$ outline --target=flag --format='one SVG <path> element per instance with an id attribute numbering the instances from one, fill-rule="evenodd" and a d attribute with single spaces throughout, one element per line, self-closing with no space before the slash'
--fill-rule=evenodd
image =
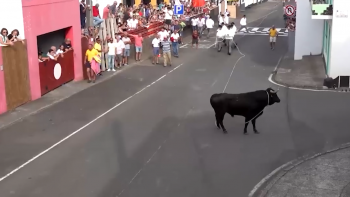
<path id="1" fill-rule="evenodd" d="M 205 0 L 192 0 L 192 3 L 193 7 L 201 7 L 205 6 Z"/>

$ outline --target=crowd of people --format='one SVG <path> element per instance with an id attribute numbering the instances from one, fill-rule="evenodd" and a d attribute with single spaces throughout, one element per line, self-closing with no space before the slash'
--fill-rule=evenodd
<path id="1" fill-rule="evenodd" d="M 58 46 L 58 50 L 56 46 L 51 46 L 47 53 L 42 52 L 39 48 L 38 56 L 38 60 L 39 62 L 43 62 L 49 60 L 53 60 L 57 61 L 59 57 L 63 58 L 65 53 L 71 50 L 73 50 L 70 39 L 65 39 L 63 43 Z"/>
<path id="2" fill-rule="evenodd" d="M 132 7 L 128 7 L 122 3 L 118 4 L 116 1 L 108 5 L 103 9 L 102 18 L 99 11 L 99 4 L 95 4 L 94 6 L 86 5 L 85 0 L 81 0 L 80 5 L 80 15 L 81 27 L 84 32 L 89 33 L 91 29 L 86 24 L 87 20 L 86 17 L 86 13 L 92 8 L 93 20 L 93 27 L 97 27 L 105 20 L 109 18 L 115 18 L 116 22 L 118 26 L 118 33 L 125 32 L 130 30 L 139 28 L 144 27 L 148 27 L 151 23 L 158 22 L 165 22 L 168 26 L 176 20 L 187 22 L 190 22 L 190 18 L 201 13 L 208 13 L 210 9 L 215 7 L 215 3 L 208 2 L 202 7 L 193 7 L 189 2 L 181 1 L 180 3 L 184 4 L 185 10 L 184 15 L 173 15 L 173 6 L 175 2 L 167 5 L 161 2 L 156 8 L 150 4 L 144 5 L 146 4 L 135 5 Z"/>
<path id="3" fill-rule="evenodd" d="M 135 48 L 135 60 L 140 62 L 142 54 L 143 39 L 141 34 L 135 35 L 129 34 L 130 30 L 146 27 L 155 22 L 164 22 L 164 26 L 160 32 L 158 32 L 152 42 L 153 53 L 154 57 L 152 63 L 159 64 L 159 57 L 162 55 L 164 59 L 164 66 L 171 65 L 171 56 L 179 57 L 179 46 L 182 42 L 182 33 L 185 26 L 191 24 L 199 28 L 193 29 L 194 44 L 198 44 L 198 40 L 203 32 L 205 26 L 209 36 L 210 29 L 214 27 L 214 21 L 210 19 L 207 25 L 205 20 L 209 19 L 209 12 L 215 5 L 209 2 L 205 6 L 196 8 L 192 7 L 190 3 L 181 1 L 185 8 L 185 15 L 174 15 L 172 6 L 175 2 L 168 5 L 161 3 L 155 8 L 150 4 L 147 5 L 141 4 L 137 6 L 129 7 L 115 1 L 112 5 L 107 5 L 103 10 L 102 18 L 99 12 L 99 4 L 92 5 L 93 21 L 93 27 L 86 27 L 86 13 L 91 7 L 85 4 L 85 0 L 81 0 L 80 7 L 81 25 L 84 35 L 90 39 L 89 48 L 85 54 L 85 60 L 84 64 L 87 68 L 88 82 L 94 82 L 96 74 L 101 71 L 94 67 L 100 63 L 101 56 L 101 52 L 104 52 L 106 60 L 107 71 L 114 71 L 128 65 L 130 54 L 131 37 L 133 37 Z M 104 38 L 100 38 L 93 35 L 94 30 L 98 28 L 103 21 L 111 18 L 115 19 L 118 26 L 117 31 L 113 37 L 108 35 Z M 101 50 L 101 41 L 107 43 L 105 48 Z"/>

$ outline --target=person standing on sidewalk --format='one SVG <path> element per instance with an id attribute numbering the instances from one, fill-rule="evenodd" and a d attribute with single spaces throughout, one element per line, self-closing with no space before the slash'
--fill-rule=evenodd
<path id="1" fill-rule="evenodd" d="M 171 65 L 171 43 L 168 38 L 167 35 L 162 42 L 161 42 L 163 54 L 164 62 L 164 67 L 166 67 L 168 63 L 170 67 Z"/>
<path id="2" fill-rule="evenodd" d="M 277 29 L 276 31 L 274 24 L 269 31 L 270 38 L 270 42 L 271 50 L 274 50 L 275 49 L 276 39 L 278 36 L 278 34 Z"/>
<path id="3" fill-rule="evenodd" d="M 136 61 L 140 61 L 141 57 L 142 50 L 143 38 L 141 33 L 137 34 L 139 35 L 132 35 L 131 33 L 131 36 L 133 36 L 135 40 L 135 44 L 136 56 Z"/>
<path id="4" fill-rule="evenodd" d="M 122 64 L 122 59 L 124 52 L 125 48 L 125 44 L 124 43 L 117 34 L 116 39 L 116 44 L 115 42 L 116 51 L 116 58 L 115 58 L 117 62 L 116 66 L 117 68 L 121 68 Z"/>
<path id="5" fill-rule="evenodd" d="M 172 43 L 172 47 L 174 56 L 178 58 L 179 57 L 178 50 L 179 49 L 178 44 L 179 44 L 178 41 L 179 37 L 180 37 L 178 33 L 178 30 L 176 30 L 171 34 L 171 38 L 170 38 Z"/>
<path id="6" fill-rule="evenodd" d="M 85 54 L 84 63 L 85 66 L 87 70 L 86 70 L 88 78 L 88 83 L 92 82 L 91 81 L 95 82 L 96 78 L 95 72 L 92 70 L 91 65 L 93 58 L 99 54 L 98 51 L 93 48 L 93 43 L 89 43 L 88 48 L 88 49 Z"/>
<path id="7" fill-rule="evenodd" d="M 108 70 L 106 71 L 116 71 L 115 68 L 114 64 L 115 60 L 115 56 L 116 52 L 115 48 L 115 43 L 113 43 L 113 39 L 111 38 L 108 39 L 107 50 L 107 54 Z"/>
<path id="8" fill-rule="evenodd" d="M 240 21 L 240 25 L 241 25 L 239 30 L 237 31 L 242 31 L 240 30 L 245 29 L 248 34 L 249 32 L 247 28 L 247 20 L 246 15 L 243 15 L 243 16 Z"/>
<path id="9" fill-rule="evenodd" d="M 156 36 L 152 41 L 153 55 L 153 59 L 152 64 L 159 64 L 160 46 L 160 41 L 159 36 L 157 33 Z"/>
<path id="10" fill-rule="evenodd" d="M 210 31 L 213 27 L 214 26 L 214 22 L 211 18 L 210 15 L 209 17 L 206 21 L 207 34 L 207 38 L 209 38 L 210 32 Z"/>
<path id="11" fill-rule="evenodd" d="M 123 37 L 122 40 L 124 42 L 125 48 L 123 55 L 123 65 L 127 66 L 128 64 L 128 59 L 130 55 L 130 48 L 131 40 L 128 36 L 127 32 L 125 32 Z"/>

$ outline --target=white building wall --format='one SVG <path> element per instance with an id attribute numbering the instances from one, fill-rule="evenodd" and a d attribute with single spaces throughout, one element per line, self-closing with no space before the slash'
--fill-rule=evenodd
<path id="1" fill-rule="evenodd" d="M 8 1 L 5 1 L 1 3 L 1 7 L 0 16 L 1 20 L 0 21 L 0 29 L 5 28 L 9 31 L 9 35 L 10 34 L 12 30 L 16 29 L 18 30 L 20 34 L 20 38 L 25 39 L 24 28 L 23 13 L 22 4 L 22 0 L 12 0 Z"/>
<path id="2" fill-rule="evenodd" d="M 310 2 L 307 0 L 299 1 L 297 3 L 296 29 L 295 34 L 295 43 L 294 60 L 301 60 L 304 55 L 310 55 L 310 53 L 313 55 L 318 55 L 322 53 L 323 41 L 323 29 L 324 21 L 322 20 L 311 19 L 312 12 Z"/>
<path id="3" fill-rule="evenodd" d="M 348 11 L 350 4 L 350 0 L 337 0 L 333 1 L 333 5 L 334 13 L 332 23 L 332 27 L 331 31 L 332 31 L 330 51 L 331 52 L 330 57 L 330 61 L 329 76 L 333 78 L 340 76 L 350 76 L 350 60 L 349 62 L 350 54 L 350 33 L 348 33 L 350 30 L 350 14 Z M 347 17 L 339 17 L 336 12 L 348 15 Z"/>

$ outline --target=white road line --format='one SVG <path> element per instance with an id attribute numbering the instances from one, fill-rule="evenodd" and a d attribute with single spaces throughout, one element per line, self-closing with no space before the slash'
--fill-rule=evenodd
<path id="1" fill-rule="evenodd" d="M 183 48 L 189 45 L 190 44 L 186 44 L 181 46 L 178 48 Z"/>
<path id="2" fill-rule="evenodd" d="M 13 170 L 4 176 L 0 178 L 0 182 L 4 180 L 10 176 L 26 166 L 43 155 L 59 145 L 64 142 L 90 125 L 109 113 L 110 112 L 129 100 L 131 99 L 138 94 L 142 92 L 153 85 L 158 82 L 169 74 L 183 65 L 184 64 L 181 64 L 171 70 L 166 74 L 162 76 L 153 82 L 134 94 L 130 96 L 124 100 L 114 106 L 94 119 L 80 128 L 75 131 L 61 140 L 50 147 L 43 151 L 26 162 Z"/>

